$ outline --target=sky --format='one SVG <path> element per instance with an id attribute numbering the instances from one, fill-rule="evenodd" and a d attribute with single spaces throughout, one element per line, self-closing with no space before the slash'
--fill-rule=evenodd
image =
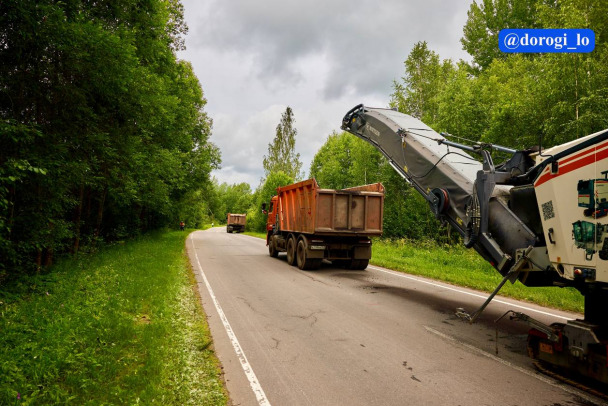
<path id="1" fill-rule="evenodd" d="M 471 0 L 347 0 L 256 0 L 182 0 L 187 25 L 186 50 L 179 52 L 178 57 L 191 62 L 202 87 L 207 103 L 205 110 L 213 121 L 211 141 L 221 149 L 222 167 L 211 174 L 220 182 L 235 183 L 248 182 L 254 190 L 264 175 L 262 162 L 274 137 L 281 115 L 289 105 L 293 110 L 297 132 L 296 149 L 308 177 L 312 158 L 333 131 L 339 131 L 342 118 L 348 110 L 360 103 L 373 107 L 388 107 L 393 80 L 400 80 L 404 73 L 404 62 L 416 42 L 424 41 L 443 59 L 471 59 L 459 43 Z"/>

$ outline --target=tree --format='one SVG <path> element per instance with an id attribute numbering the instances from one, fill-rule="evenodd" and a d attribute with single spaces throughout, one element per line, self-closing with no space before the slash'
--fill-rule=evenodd
<path id="1" fill-rule="evenodd" d="M 457 136 L 478 141 L 481 137 L 488 126 L 486 108 L 479 96 L 480 92 L 480 82 L 476 76 L 471 75 L 467 65 L 462 61 L 451 75 L 447 79 L 444 87 L 437 97 L 439 115 L 437 121 L 433 125 L 439 130 L 444 131 Z"/>
<path id="2" fill-rule="evenodd" d="M 299 153 L 295 153 L 295 138 L 297 134 L 297 130 L 294 126 L 295 121 L 292 109 L 288 106 L 281 117 L 280 123 L 276 126 L 276 134 L 273 142 L 268 144 L 268 155 L 264 156 L 263 163 L 266 178 L 272 173 L 281 171 L 295 180 L 301 179 L 301 175 L 300 171 L 302 166 Z"/>
<path id="3" fill-rule="evenodd" d="M 468 14 L 468 18 L 463 30 L 463 37 L 461 41 L 463 47 L 473 58 L 474 63 L 482 70 L 488 67 L 494 59 L 506 59 L 509 54 L 502 53 L 498 46 L 498 35 L 500 30 L 508 28 L 540 28 L 537 16 L 537 4 L 541 3 L 541 0 L 520 1 L 516 0 L 482 0 L 480 5 L 475 1 L 471 4 Z"/>
<path id="4" fill-rule="evenodd" d="M 219 219 L 225 220 L 228 213 L 244 213 L 252 206 L 252 193 L 250 185 L 244 182 L 242 183 L 230 185 L 226 183 L 223 183 L 217 187 L 217 193 L 221 203 L 221 209 L 217 214 Z"/>
<path id="5" fill-rule="evenodd" d="M 311 164 L 310 176 L 315 178 L 320 186 L 324 188 L 339 189 L 370 183 L 378 182 L 380 178 L 380 172 L 381 154 L 372 146 L 365 142 L 346 132 L 340 133 L 333 132 L 328 137 L 326 142 L 316 153 Z"/>
<path id="6" fill-rule="evenodd" d="M 578 138 L 608 127 L 608 120 L 605 113 L 608 106 L 608 72 L 606 68 L 608 59 L 608 44 L 601 39 L 608 35 L 608 3 L 600 0 L 565 0 L 558 2 L 547 2 L 539 6 L 539 20 L 543 27 L 592 28 L 596 37 L 596 46 L 593 52 L 585 54 L 548 54 L 539 59 L 539 68 L 543 73 L 542 90 L 545 102 L 544 107 L 547 111 L 547 119 L 543 124 L 547 143 L 559 143 Z"/>
<path id="7" fill-rule="evenodd" d="M 0 4 L 0 157 L 0 284 L 4 276 L 50 265 L 56 254 L 69 251 L 76 253 L 82 244 L 91 245 L 98 240 L 119 238 L 177 222 L 178 201 L 192 198 L 191 192 L 209 187 L 209 173 L 220 164 L 219 150 L 209 142 L 211 123 L 204 110 L 206 99 L 189 63 L 177 59 L 175 51 L 183 46 L 182 35 L 186 32 L 182 8 L 176 0 L 124 1 L 103 3 L 71 2 L 8 0 Z"/>
<path id="8" fill-rule="evenodd" d="M 271 172 L 266 179 L 263 184 L 260 184 L 253 197 L 253 204 L 247 214 L 247 227 L 256 231 L 265 232 L 265 228 L 267 217 L 261 210 L 262 203 L 266 203 L 268 205 L 272 197 L 276 195 L 277 193 L 276 189 L 281 186 L 285 186 L 294 183 L 294 178 L 287 174 L 281 171 L 276 172 Z"/>
<path id="9" fill-rule="evenodd" d="M 444 60 L 441 64 L 438 54 L 428 48 L 428 44 L 424 41 L 416 43 L 404 63 L 405 67 L 405 75 L 402 79 L 402 83 L 394 81 L 390 105 L 402 112 L 414 116 L 429 124 L 436 122 L 439 113 L 437 96 L 440 94 L 447 79 L 454 70 L 451 60 Z"/>

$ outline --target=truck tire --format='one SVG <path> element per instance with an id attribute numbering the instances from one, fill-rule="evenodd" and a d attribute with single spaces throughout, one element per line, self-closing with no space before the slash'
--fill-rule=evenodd
<path id="1" fill-rule="evenodd" d="M 306 251 L 306 246 L 305 241 L 301 239 L 298 243 L 296 253 L 297 265 L 299 269 L 304 270 L 315 270 L 319 268 L 321 264 L 322 259 L 313 259 L 307 258 Z"/>
<path id="2" fill-rule="evenodd" d="M 362 259 L 356 260 L 354 259 L 347 263 L 346 268 L 352 270 L 364 270 L 368 267 L 369 263 L 369 259 Z"/>
<path id="3" fill-rule="evenodd" d="M 296 264 L 296 245 L 295 238 L 290 236 L 287 242 L 287 263 L 290 265 L 295 266 Z"/>
<path id="4" fill-rule="evenodd" d="M 275 246 L 274 242 L 272 238 L 270 238 L 269 241 L 268 245 L 269 255 L 274 258 L 275 258 L 278 256 L 278 252 Z"/>

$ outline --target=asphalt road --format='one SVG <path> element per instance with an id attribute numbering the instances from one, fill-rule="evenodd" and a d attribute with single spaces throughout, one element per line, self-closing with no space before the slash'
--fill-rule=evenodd
<path id="1" fill-rule="evenodd" d="M 544 322 L 562 321 L 577 316 L 498 297 L 473 326 L 454 317 L 455 308 L 462 307 L 472 312 L 484 301 L 486 294 L 372 266 L 365 271 L 350 271 L 324 264 L 319 271 L 302 271 L 287 264 L 283 253 L 276 259 L 270 257 L 263 240 L 239 234 L 227 234 L 224 227 L 191 233 L 187 246 L 218 355 L 233 405 L 583 405 L 602 404 L 600 400 L 536 372 L 525 352 L 527 326 L 506 319 L 496 324 L 495 320 L 508 310 L 522 311 Z"/>

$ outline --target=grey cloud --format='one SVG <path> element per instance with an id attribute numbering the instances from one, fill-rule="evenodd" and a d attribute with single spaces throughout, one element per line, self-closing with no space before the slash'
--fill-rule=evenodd
<path id="1" fill-rule="evenodd" d="M 269 0 L 253 2 L 249 0 L 217 0 L 209 3 L 205 15 L 200 15 L 196 30 L 192 32 L 197 38 L 195 43 L 214 48 L 219 52 L 228 52 L 252 56 L 254 61 L 253 74 L 271 86 L 299 83 L 303 78 L 299 64 L 301 60 L 312 54 L 327 54 L 330 65 L 329 73 L 323 84 L 323 95 L 327 98 L 335 98 L 350 92 L 361 92 L 380 91 L 386 93 L 408 53 L 415 42 L 425 40 L 432 44 L 446 42 L 446 34 L 453 37 L 451 42 L 457 44 L 461 34 L 461 27 L 454 27 L 454 15 L 465 13 L 467 8 L 461 2 L 438 0 L 421 2 L 394 0 L 380 2 L 369 0 L 348 0 L 333 1 L 313 0 L 305 2 L 289 0 Z M 460 48 L 443 57 L 453 57 L 463 54 Z"/>

